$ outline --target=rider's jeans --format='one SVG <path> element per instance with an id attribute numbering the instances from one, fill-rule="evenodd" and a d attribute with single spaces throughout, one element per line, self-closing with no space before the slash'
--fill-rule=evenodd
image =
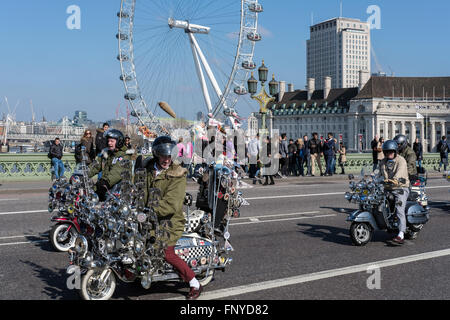
<path id="1" fill-rule="evenodd" d="M 182 279 L 186 282 L 190 281 L 195 277 L 195 273 L 190 269 L 186 262 L 179 257 L 175 252 L 174 250 L 175 246 L 170 246 L 166 248 L 165 253 L 165 259 L 168 263 L 172 265 L 179 274 Z"/>
<path id="2" fill-rule="evenodd" d="M 403 190 L 403 194 L 400 192 L 394 190 L 392 193 L 394 194 L 396 198 L 396 202 L 401 202 L 401 205 L 396 204 L 396 208 L 397 216 L 399 220 L 399 231 L 401 232 L 405 232 L 406 230 L 406 212 L 405 212 L 407 200 L 409 195 L 409 189 L 407 188 L 403 188 L 399 190 Z"/>

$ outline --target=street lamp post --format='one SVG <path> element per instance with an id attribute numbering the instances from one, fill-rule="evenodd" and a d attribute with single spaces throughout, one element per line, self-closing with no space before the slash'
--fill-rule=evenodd
<path id="1" fill-rule="evenodd" d="M 263 136 L 267 135 L 266 117 L 268 113 L 267 107 L 271 102 L 275 101 L 275 96 L 278 92 L 279 87 L 278 82 L 276 82 L 273 75 L 272 81 L 269 82 L 269 90 L 270 96 L 266 91 L 265 84 L 268 78 L 268 68 L 264 65 L 264 59 L 261 66 L 258 70 L 258 76 L 261 83 L 261 91 L 257 94 L 258 85 L 258 81 L 254 78 L 254 74 L 252 73 L 251 77 L 248 81 L 248 91 L 251 95 L 251 99 L 257 100 L 260 106 L 259 113 L 261 117 L 261 129 Z"/>

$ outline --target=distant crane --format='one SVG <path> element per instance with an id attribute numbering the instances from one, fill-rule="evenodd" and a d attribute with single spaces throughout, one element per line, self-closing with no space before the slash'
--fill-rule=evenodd
<path id="1" fill-rule="evenodd" d="M 371 51 L 377 70 L 378 73 L 383 73 L 383 70 L 379 62 L 376 54 L 373 45 L 371 45 Z"/>
<path id="2" fill-rule="evenodd" d="M 390 69 L 391 73 L 391 77 L 394 77 L 395 75 L 395 73 L 390 66 L 387 67 Z"/>
<path id="3" fill-rule="evenodd" d="M 5 100 L 7 105 L 8 111 L 8 113 L 6 117 L 6 125 L 4 131 L 3 140 L 3 144 L 6 145 L 8 138 L 7 139 L 8 133 L 10 130 L 11 132 L 11 128 L 15 120 L 15 116 L 17 107 L 19 104 L 20 100 L 18 100 L 16 104 L 13 112 L 11 112 L 11 109 L 7 98 L 5 95 Z"/>
<path id="4" fill-rule="evenodd" d="M 35 114 L 32 100 L 30 100 L 31 113 L 32 117 L 32 122 L 34 125 L 35 121 Z"/>

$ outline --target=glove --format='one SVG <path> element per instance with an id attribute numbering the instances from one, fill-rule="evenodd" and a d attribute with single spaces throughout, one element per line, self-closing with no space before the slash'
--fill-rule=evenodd
<path id="1" fill-rule="evenodd" d="M 398 181 L 394 179 L 385 179 L 384 182 L 384 184 L 395 185 L 399 184 L 398 183 Z"/>
<path id="2" fill-rule="evenodd" d="M 106 194 L 109 188 L 110 188 L 109 184 L 106 180 L 102 179 L 100 179 L 96 184 L 96 192 L 99 197 L 99 200 L 102 202 L 106 200 Z"/>

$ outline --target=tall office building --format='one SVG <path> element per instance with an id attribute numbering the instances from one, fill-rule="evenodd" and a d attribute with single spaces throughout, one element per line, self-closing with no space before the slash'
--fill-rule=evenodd
<path id="1" fill-rule="evenodd" d="M 310 27 L 310 38 L 307 42 L 307 84 L 309 79 L 315 79 L 315 89 L 324 89 L 325 77 L 331 77 L 331 88 L 347 88 L 363 86 L 369 80 L 371 72 L 371 49 L 370 28 L 369 23 L 354 19 L 344 18 L 335 18 L 314 25 Z"/>

